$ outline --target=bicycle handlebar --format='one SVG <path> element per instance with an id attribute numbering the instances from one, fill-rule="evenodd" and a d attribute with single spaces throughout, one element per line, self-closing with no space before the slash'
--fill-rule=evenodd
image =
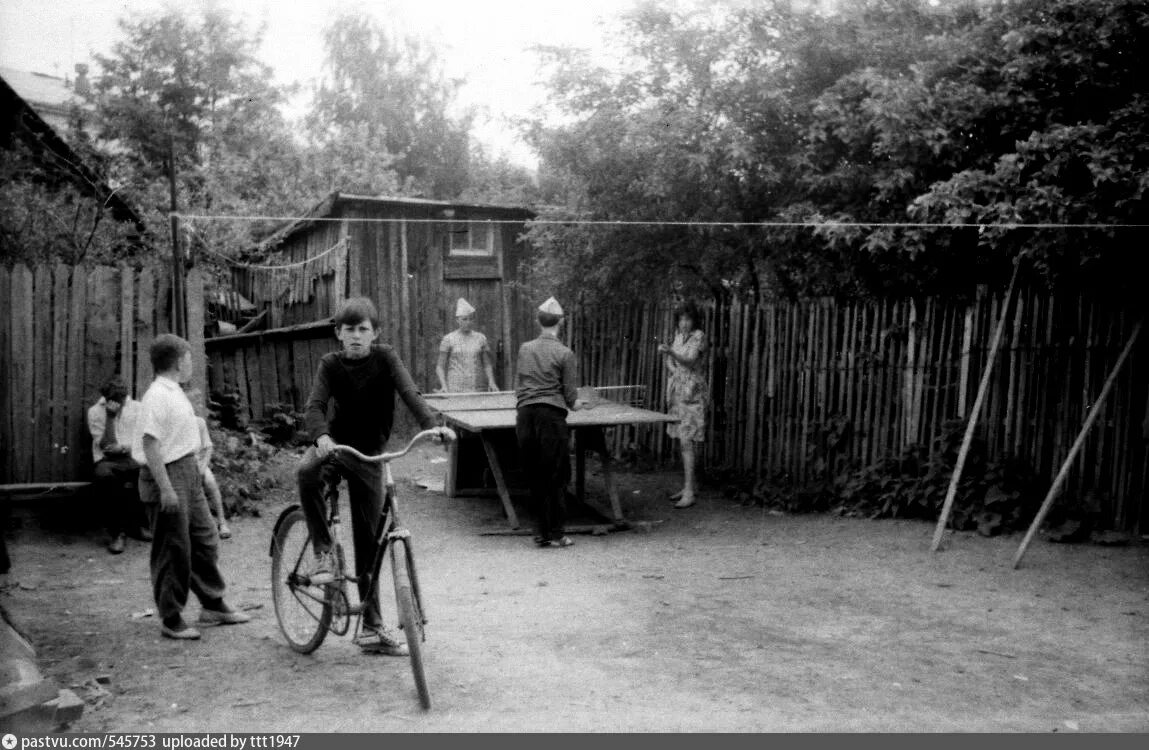
<path id="1" fill-rule="evenodd" d="M 369 456 L 350 446 L 338 444 L 332 448 L 336 451 L 341 451 L 353 456 L 364 462 L 373 463 L 385 463 L 403 457 L 418 444 L 427 440 L 434 440 L 440 438 L 448 443 L 457 440 L 457 435 L 453 430 L 447 427 L 440 427 L 422 431 L 415 435 L 407 445 L 401 450 L 388 453 L 384 453 L 374 456 Z"/>

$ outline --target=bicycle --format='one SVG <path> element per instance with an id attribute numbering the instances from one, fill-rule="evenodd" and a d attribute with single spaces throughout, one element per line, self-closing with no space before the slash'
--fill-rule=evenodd
<path id="1" fill-rule="evenodd" d="M 326 484 L 328 522 L 336 566 L 333 582 L 311 583 L 316 558 L 303 510 L 299 504 L 291 505 L 282 512 L 274 527 L 271 546 L 273 603 L 280 630 L 293 650 L 303 654 L 314 652 L 330 633 L 341 636 L 350 630 L 351 618 L 355 617 L 354 641 L 359 641 L 366 606 L 363 600 L 353 605 L 348 597 L 348 584 L 359 584 L 360 578 L 348 571 L 339 533 L 339 495 L 340 477 L 336 476 Z M 368 573 L 366 591 L 376 591 L 384 558 L 390 553 L 399 625 L 407 644 L 416 686 L 423 709 L 429 709 L 431 705 L 422 656 L 426 615 L 416 572 L 410 532 L 400 525 L 397 498 L 390 462 L 407 454 L 416 445 L 428 439 L 456 440 L 456 434 L 447 427 L 421 431 L 401 450 L 370 457 L 349 446 L 339 445 L 335 448 L 363 461 L 384 465 L 380 475 L 383 502 L 376 533 L 377 553 Z"/>

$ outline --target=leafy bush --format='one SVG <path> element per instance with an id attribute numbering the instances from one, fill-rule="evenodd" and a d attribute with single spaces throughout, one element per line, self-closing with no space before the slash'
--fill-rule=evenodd
<path id="1" fill-rule="evenodd" d="M 815 439 L 809 458 L 814 462 L 815 480 L 799 484 L 783 474 L 756 482 L 727 477 L 726 495 L 746 505 L 762 505 L 792 512 L 815 512 L 832 510 L 842 515 L 873 518 L 902 518 L 937 519 L 952 476 L 965 427 L 965 420 L 954 420 L 943 424 L 943 431 L 930 446 L 916 444 L 861 469 L 848 467 L 843 456 L 852 432 L 849 423 L 834 419 L 813 429 L 824 439 Z M 950 517 L 950 525 L 957 530 L 978 529 L 982 534 L 991 535 L 1023 527 L 1036 513 L 1040 487 L 1033 470 L 1022 461 L 1008 456 L 992 461 L 986 458 L 984 440 L 974 439 L 967 456 Z"/>

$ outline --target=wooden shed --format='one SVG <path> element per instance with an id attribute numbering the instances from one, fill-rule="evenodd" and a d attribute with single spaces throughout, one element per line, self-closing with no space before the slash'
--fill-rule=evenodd
<path id="1" fill-rule="evenodd" d="M 211 387 L 216 390 L 238 390 L 252 417 L 261 418 L 266 404 L 291 403 L 299 408 L 307 395 L 317 356 L 337 347 L 328 322 L 341 301 L 352 296 L 370 296 L 381 316 L 381 341 L 395 346 L 420 387 L 432 390 L 438 342 L 454 325 L 455 300 L 463 296 L 477 309 L 476 328 L 486 334 L 496 357 L 496 377 L 507 388 L 518 344 L 534 332 L 518 297 L 519 266 L 529 251 L 521 236 L 534 213 L 526 208 L 433 200 L 333 193 L 304 216 L 273 233 L 264 244 L 275 252 L 265 266 L 236 266 L 232 272 L 233 288 L 263 311 L 267 331 L 209 339 L 208 350 L 212 360 Z"/>

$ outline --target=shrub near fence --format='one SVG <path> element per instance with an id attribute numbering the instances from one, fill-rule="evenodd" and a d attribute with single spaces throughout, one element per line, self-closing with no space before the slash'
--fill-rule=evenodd
<path id="1" fill-rule="evenodd" d="M 56 265 L 0 267 L 0 458 L 0 484 L 81 481 L 90 478 L 90 441 L 86 426 L 86 409 L 99 398 L 99 389 L 109 377 L 120 373 L 138 399 L 153 377 L 147 350 L 155 334 L 171 330 L 170 268 L 156 264 L 136 271 L 126 267 Z M 188 323 L 197 372 L 204 373 L 202 279 L 195 269 L 187 275 Z"/>
<path id="2" fill-rule="evenodd" d="M 988 347 L 1003 304 L 1002 297 L 981 290 L 970 303 L 940 299 L 837 302 L 828 299 L 761 305 L 730 304 L 705 308 L 711 398 L 704 455 L 707 467 L 759 478 L 782 479 L 798 486 L 877 462 L 915 444 L 931 446 L 949 420 L 966 418 L 989 357 Z M 1021 292 L 1012 309 L 978 432 L 991 459 L 1012 456 L 1022 460 L 1048 482 L 1056 473 L 1141 312 L 1117 308 L 1098 298 L 1060 296 L 1030 290 Z M 1072 472 L 1067 492 L 1099 491 L 1109 501 L 1102 514 L 1113 527 L 1131 530 L 1143 523 L 1148 454 L 1140 428 L 1146 409 L 1147 357 L 1143 344 L 1123 371 Z M 633 304 L 572 315 L 570 335 L 584 381 L 595 385 L 646 384 L 649 406 L 664 407 L 665 372 L 654 347 L 673 336 L 673 318 L 667 305 Z M 616 452 L 634 445 L 661 460 L 674 458 L 663 429 L 630 427 L 614 437 Z"/>

